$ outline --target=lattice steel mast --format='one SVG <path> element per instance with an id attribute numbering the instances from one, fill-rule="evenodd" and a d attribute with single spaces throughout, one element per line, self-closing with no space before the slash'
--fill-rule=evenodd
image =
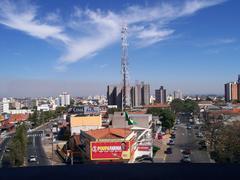
<path id="1" fill-rule="evenodd" d="M 122 26 L 121 34 L 121 38 L 122 44 L 121 43 L 122 49 L 121 62 L 121 66 L 122 72 L 121 70 L 122 76 L 123 85 L 122 92 L 122 110 L 125 111 L 127 107 L 127 88 L 128 72 L 128 51 L 127 35 L 127 31 L 128 29 L 126 24 Z"/>

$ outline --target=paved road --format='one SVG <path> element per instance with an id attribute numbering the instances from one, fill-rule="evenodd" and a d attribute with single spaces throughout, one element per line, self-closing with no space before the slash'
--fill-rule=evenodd
<path id="1" fill-rule="evenodd" d="M 36 162 L 32 163 L 28 162 L 27 166 L 41 166 L 50 165 L 50 161 L 47 157 L 42 146 L 42 139 L 40 139 L 44 137 L 43 131 L 44 132 L 45 129 L 49 129 L 52 125 L 53 123 L 58 121 L 58 117 L 57 119 L 54 119 L 48 123 L 45 124 L 37 128 L 31 132 L 28 132 L 29 137 L 28 137 L 27 156 L 27 160 L 31 155 L 35 155 L 39 158 L 37 158 L 38 162 L 34 163 Z M 6 151 L 4 151 L 11 139 L 14 134 L 12 134 L 8 136 L 10 137 L 5 138 L 1 144 L 0 145 L 0 146 L 2 150 L 0 152 L 0 164 L 1 166 L 3 155 L 4 157 L 5 152 Z"/>
<path id="2" fill-rule="evenodd" d="M 28 142 L 27 151 L 27 155 L 28 159 L 31 155 L 33 155 L 37 157 L 37 162 L 28 162 L 27 166 L 43 166 L 50 165 L 50 162 L 46 155 L 42 146 L 41 137 L 42 139 L 44 135 L 43 131 L 34 131 L 36 132 L 29 133 Z"/>
<path id="3" fill-rule="evenodd" d="M 180 162 L 182 158 L 183 157 L 181 152 L 182 152 L 183 149 L 187 148 L 191 149 L 192 153 L 190 156 L 192 162 L 195 163 L 210 163 L 210 157 L 207 151 L 201 150 L 200 152 L 199 148 L 198 150 L 199 146 L 198 144 L 201 139 L 196 137 L 195 133 L 199 131 L 198 130 L 191 128 L 193 129 L 188 130 L 185 123 L 181 123 L 181 124 L 175 126 L 177 127 L 176 134 L 175 144 L 176 145 L 172 146 L 173 153 L 169 155 L 167 155 L 166 160 L 166 162 L 173 163 Z"/>
<path id="4" fill-rule="evenodd" d="M 48 123 L 47 123 L 40 127 L 36 130 L 28 134 L 30 135 L 28 138 L 29 143 L 27 148 L 27 152 L 28 158 L 32 155 L 38 156 L 37 157 L 37 162 L 28 162 L 28 166 L 44 166 L 51 165 L 51 159 L 48 158 L 44 151 L 42 144 L 42 138 L 45 138 L 47 133 L 51 134 L 51 128 L 53 123 L 58 121 L 60 119 L 56 118 L 58 119 L 54 119 Z"/>

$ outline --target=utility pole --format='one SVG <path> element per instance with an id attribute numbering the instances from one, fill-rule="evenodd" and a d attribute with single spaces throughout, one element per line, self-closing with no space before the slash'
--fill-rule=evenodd
<path id="1" fill-rule="evenodd" d="M 53 167 L 53 140 L 54 136 L 53 131 L 53 125 L 51 130 L 52 132 L 52 159 L 51 164 Z"/>
<path id="2" fill-rule="evenodd" d="M 121 71 L 123 84 L 122 93 L 122 110 L 125 111 L 127 106 L 127 86 L 128 66 L 128 51 L 127 34 L 127 25 L 123 25 L 122 28 L 121 33 L 121 37 L 122 45 L 121 43 L 122 48 L 121 65 Z"/>

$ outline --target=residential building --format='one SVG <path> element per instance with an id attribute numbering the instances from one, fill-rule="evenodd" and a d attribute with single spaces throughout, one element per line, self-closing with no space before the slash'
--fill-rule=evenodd
<path id="1" fill-rule="evenodd" d="M 133 107 L 137 107 L 147 105 L 149 105 L 150 101 L 150 85 L 148 84 L 144 84 L 144 82 L 140 83 L 142 84 L 136 83 L 136 85 L 132 87 L 131 88 L 131 106 Z"/>
<path id="2" fill-rule="evenodd" d="M 175 91 L 174 91 L 173 95 L 174 93 L 174 99 L 183 99 L 183 96 L 181 91 L 179 90 Z"/>
<path id="3" fill-rule="evenodd" d="M 238 100 L 239 98 L 238 96 L 239 92 L 238 87 L 240 86 L 236 83 L 238 82 L 229 82 L 231 83 L 226 83 L 225 86 L 225 101 L 228 102 L 232 101 L 233 100 Z"/>
<path id="4" fill-rule="evenodd" d="M 60 105 L 62 106 L 66 106 L 70 105 L 70 94 L 66 93 L 68 92 L 64 92 L 59 96 L 60 98 Z"/>
<path id="5" fill-rule="evenodd" d="M 7 98 L 3 98 L 1 102 L 0 103 L 0 114 L 5 113 L 9 113 L 9 100 Z"/>
<path id="6" fill-rule="evenodd" d="M 158 103 L 165 104 L 166 102 L 166 88 L 165 90 L 163 86 L 161 86 L 160 89 L 156 89 L 155 92 L 155 96 L 157 104 Z"/>

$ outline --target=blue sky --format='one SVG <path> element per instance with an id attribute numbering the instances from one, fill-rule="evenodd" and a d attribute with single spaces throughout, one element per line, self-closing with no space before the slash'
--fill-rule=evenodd
<path id="1" fill-rule="evenodd" d="M 152 91 L 161 85 L 165 86 L 169 94 L 176 89 L 182 90 L 184 94 L 205 94 L 210 93 L 223 94 L 223 83 L 236 80 L 240 63 L 239 59 L 240 55 L 240 34 L 239 13 L 240 2 L 236 0 L 182 0 L 136 1 L 91 0 L 77 1 L 73 0 L 63 1 L 58 0 L 16 1 L 2 0 L 0 4 L 0 52 L 1 80 L 0 96 L 39 96 L 56 95 L 62 91 L 68 91 L 74 95 L 106 94 L 106 84 L 116 84 L 121 82 L 120 67 L 120 57 L 121 53 L 120 38 L 121 24 L 128 23 L 129 59 L 129 77 L 132 84 L 137 80 L 150 83 Z"/>

